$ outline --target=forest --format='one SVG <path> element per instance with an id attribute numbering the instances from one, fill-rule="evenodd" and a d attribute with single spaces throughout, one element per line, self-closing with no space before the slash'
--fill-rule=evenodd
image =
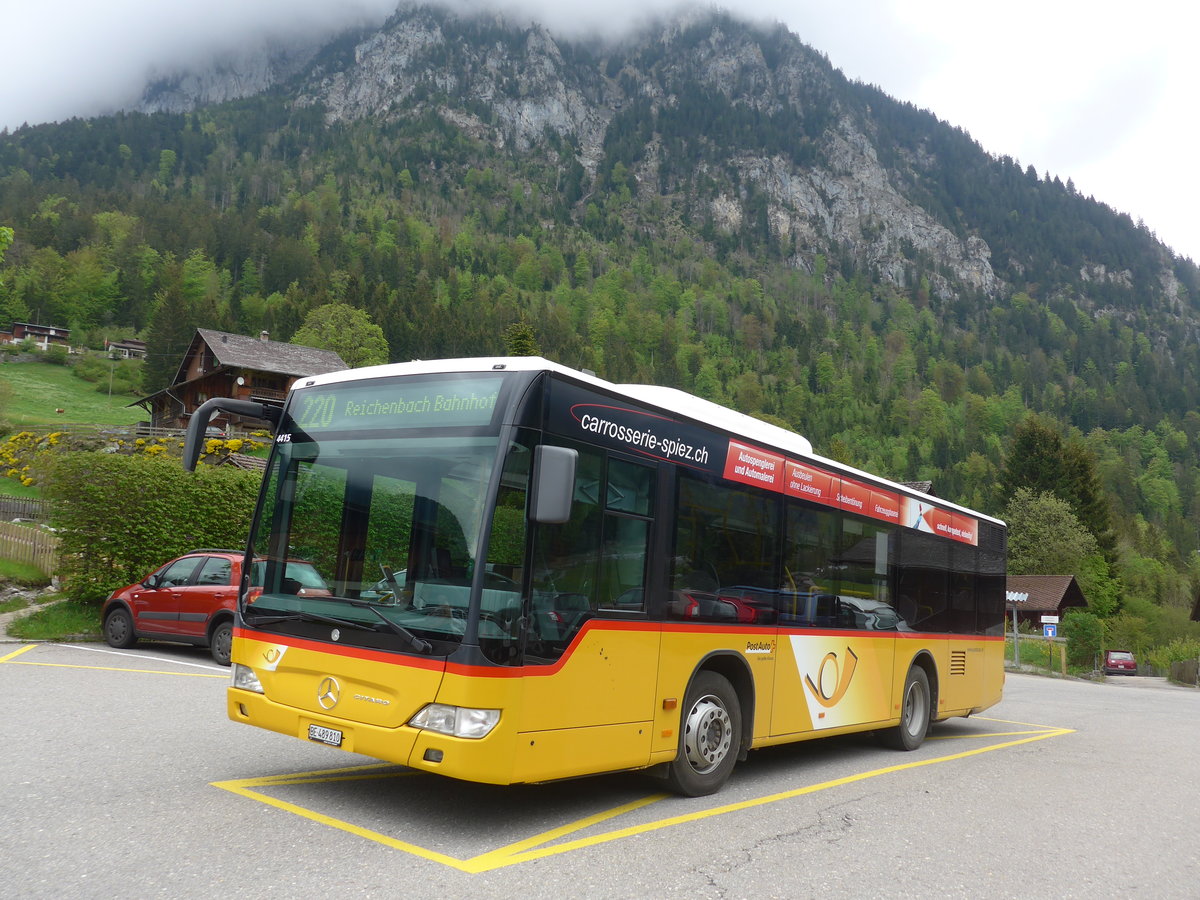
<path id="1" fill-rule="evenodd" d="M 1035 422 L 1096 480 L 1091 512 L 1052 481 L 1039 487 L 1062 498 L 1097 541 L 1073 574 L 1087 575 L 1099 606 L 1150 645 L 1195 632 L 1187 621 L 1200 579 L 1200 356 L 1194 297 L 1200 285 L 1194 264 L 1172 258 L 1144 227 L 1009 159 L 987 157 L 966 135 L 862 85 L 843 85 L 845 104 L 871 107 L 880 144 L 898 153 L 918 139 L 939 145 L 942 156 L 936 179 L 896 171 L 949 228 L 972 229 L 990 243 L 996 269 L 1009 285 L 998 298 L 932 290 L 937 263 L 914 254 L 909 288 L 897 288 L 857 261 L 853 246 L 814 253 L 809 268 L 787 265 L 749 189 L 742 228 L 722 231 L 707 214 L 702 160 L 729 152 L 696 134 L 726 134 L 730 143 L 821 131 L 824 119 L 761 118 L 698 93 L 669 115 L 634 103 L 613 119 L 604 163 L 588 177 L 569 142 L 551 133 L 536 150 L 520 154 L 472 136 L 419 103 L 409 115 L 329 125 L 320 105 L 301 107 L 274 93 L 179 115 L 131 113 L 0 132 L 0 222 L 14 237 L 0 264 L 0 319 L 69 326 L 77 343 L 99 349 L 107 338 L 141 337 L 151 348 L 139 387 L 147 394 L 168 384 L 197 326 L 290 340 L 313 309 L 335 302 L 361 309 L 384 331 L 391 361 L 504 353 L 516 325 L 544 356 L 612 380 L 676 386 L 807 435 L 820 454 L 901 481 L 931 481 L 936 495 L 1004 517 L 1018 487 L 1012 455 L 1020 431 Z M 666 156 L 658 184 L 640 184 L 633 174 L 651 137 Z M 1152 284 L 1165 257 L 1180 286 L 1171 299 Z M 1082 283 L 1080 272 L 1101 261 L 1123 279 Z M 800 164 L 820 153 L 801 139 L 792 149 Z"/>

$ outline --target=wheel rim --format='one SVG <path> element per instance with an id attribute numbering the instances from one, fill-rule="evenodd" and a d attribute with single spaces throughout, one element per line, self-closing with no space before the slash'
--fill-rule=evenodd
<path id="1" fill-rule="evenodd" d="M 223 660 L 229 660 L 231 653 L 232 633 L 230 628 L 226 627 L 220 627 L 216 632 L 214 636 L 213 647 L 214 654 Z"/>
<path id="2" fill-rule="evenodd" d="M 107 633 L 110 640 L 120 643 L 128 638 L 128 624 L 122 614 L 118 613 L 111 614 L 107 621 Z"/>
<path id="3" fill-rule="evenodd" d="M 732 742 L 732 724 L 729 714 L 718 698 L 712 695 L 706 695 L 697 700 L 690 711 L 685 725 L 684 746 L 687 759 L 692 768 L 699 774 L 706 774 L 717 768 L 729 754 Z"/>
<path id="4" fill-rule="evenodd" d="M 914 681 L 908 688 L 905 696 L 904 709 L 904 728 L 910 736 L 917 737 L 922 733 L 927 711 L 927 701 L 926 696 L 920 685 Z"/>

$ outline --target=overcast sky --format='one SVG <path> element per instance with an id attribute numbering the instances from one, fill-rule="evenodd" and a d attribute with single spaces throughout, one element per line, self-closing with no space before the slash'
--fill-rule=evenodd
<path id="1" fill-rule="evenodd" d="M 782 22 L 851 78 L 872 83 L 899 100 L 909 101 L 966 130 L 987 150 L 1074 182 L 1078 190 L 1142 221 L 1176 252 L 1200 262 L 1200 182 L 1195 173 L 1199 126 L 1194 92 L 1200 87 L 1200 52 L 1195 47 L 1200 17 L 1196 4 L 1157 0 L 1118 4 L 1109 0 L 1010 0 L 998 5 L 956 0 L 743 0 L 729 7 L 743 14 Z M 164 71 L 268 32 L 282 35 L 310 29 L 327 29 L 351 20 L 380 22 L 396 0 L 108 0 L 103 4 L 88 0 L 0 1 L 0 128 L 97 113 L 137 97 L 148 71 Z M 588 33 L 635 21 L 648 10 L 667 10 L 676 0 L 607 0 L 582 10 L 557 2 L 541 15 L 535 12 L 545 0 L 501 0 L 507 8 L 541 20 L 555 30 Z M 481 0 L 455 0 L 465 6 Z"/>

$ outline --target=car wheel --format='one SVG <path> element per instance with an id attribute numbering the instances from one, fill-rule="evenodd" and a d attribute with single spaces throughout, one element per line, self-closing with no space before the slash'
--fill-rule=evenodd
<path id="1" fill-rule="evenodd" d="M 213 659 L 220 665 L 227 666 L 231 665 L 231 656 L 232 634 L 233 627 L 232 622 L 225 620 L 216 626 L 211 636 L 210 651 Z"/>
<path id="2" fill-rule="evenodd" d="M 132 618 L 128 611 L 121 607 L 115 607 L 106 617 L 103 624 L 103 632 L 107 643 L 113 648 L 124 649 L 132 647 L 137 642 L 137 638 Z"/>
<path id="3" fill-rule="evenodd" d="M 727 679 L 713 672 L 703 671 L 695 676 L 687 692 L 680 721 L 679 747 L 676 759 L 667 766 L 667 782 L 674 792 L 687 796 L 700 796 L 717 792 L 729 778 L 740 751 L 741 729 L 741 713 L 737 694 Z"/>
<path id="4" fill-rule="evenodd" d="M 886 746 L 900 750 L 915 750 L 922 744 L 928 731 L 931 720 L 931 695 L 928 678 L 923 668 L 915 665 L 910 668 L 906 679 L 902 698 L 901 719 L 898 726 L 879 733 L 881 742 Z"/>

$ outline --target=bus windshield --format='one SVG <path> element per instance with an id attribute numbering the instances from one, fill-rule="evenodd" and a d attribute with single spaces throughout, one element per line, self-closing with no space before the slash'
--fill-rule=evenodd
<path id="1" fill-rule="evenodd" d="M 491 425 L 501 378 L 475 375 L 472 379 L 389 379 L 297 392 L 279 431 L 253 535 L 254 552 L 263 562 L 262 587 L 250 590 L 242 613 L 250 627 L 356 646 L 440 655 L 452 653 L 466 634 L 472 581 L 479 559 L 477 545 L 498 448 L 497 429 Z M 485 589 L 510 594 L 513 605 L 519 604 L 517 585 L 489 571 Z M 320 577 L 300 580 L 292 576 L 297 567 Z"/>

